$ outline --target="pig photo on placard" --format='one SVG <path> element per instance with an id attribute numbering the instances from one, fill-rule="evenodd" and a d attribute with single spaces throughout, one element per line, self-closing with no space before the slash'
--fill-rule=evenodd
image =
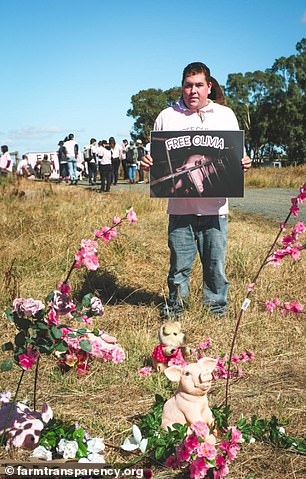
<path id="1" fill-rule="evenodd" d="M 182 197 L 186 198 L 205 197 L 244 197 L 244 176 L 240 161 L 244 155 L 244 131 L 209 131 L 197 130 L 193 131 L 157 131 L 151 132 L 151 153 L 154 163 L 150 170 L 150 197 Z"/>

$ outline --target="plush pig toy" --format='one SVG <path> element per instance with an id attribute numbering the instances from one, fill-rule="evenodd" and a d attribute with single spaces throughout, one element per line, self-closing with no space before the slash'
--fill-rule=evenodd
<path id="1" fill-rule="evenodd" d="M 40 436 L 45 424 L 53 417 L 52 409 L 45 403 L 42 408 L 42 413 L 31 411 L 31 409 L 23 403 L 17 402 L 16 404 L 8 403 L 3 405 L 0 410 L 0 435 L 4 433 L 5 429 L 6 448 L 13 447 L 29 450 L 33 450 L 37 446 Z"/>
<path id="2" fill-rule="evenodd" d="M 211 426 L 213 422 L 213 416 L 208 404 L 207 393 L 211 387 L 212 373 L 216 366 L 218 360 L 208 357 L 200 358 L 197 363 L 191 363 L 184 367 L 176 366 L 172 366 L 164 370 L 165 375 L 172 381 L 179 381 L 179 386 L 174 396 L 167 401 L 164 406 L 162 416 L 162 428 L 166 429 L 176 423 L 191 425 L 199 421 L 203 421 L 207 426 Z M 215 437 L 211 434 L 207 441 L 215 443 Z"/>

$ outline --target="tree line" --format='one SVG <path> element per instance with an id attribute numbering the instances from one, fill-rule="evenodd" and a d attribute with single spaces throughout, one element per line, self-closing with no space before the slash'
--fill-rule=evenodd
<path id="1" fill-rule="evenodd" d="M 305 95 L 306 77 L 306 37 L 296 44 L 296 53 L 288 57 L 282 57 L 276 60 L 271 67 L 263 71 L 258 70 L 251 72 L 229 74 L 225 85 L 223 89 L 227 105 L 233 109 L 237 117 L 241 129 L 245 130 L 245 144 L 248 155 L 252 158 L 254 163 L 260 164 L 264 158 L 274 159 L 279 158 L 286 160 L 290 164 L 297 164 L 306 163 L 306 142 L 305 138 L 306 124 L 306 99 Z M 127 112 L 127 116 L 134 118 L 134 130 L 131 137 L 142 139 L 145 144 L 148 140 L 155 120 L 160 111 L 176 102 L 179 98 L 181 93 L 181 87 L 174 87 L 167 90 L 156 89 L 152 88 L 140 91 L 131 98 L 132 107 Z"/>

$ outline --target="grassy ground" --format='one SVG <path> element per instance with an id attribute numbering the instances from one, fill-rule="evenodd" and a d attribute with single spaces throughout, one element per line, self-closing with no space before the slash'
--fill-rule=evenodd
<path id="1" fill-rule="evenodd" d="M 290 188 L 297 188 L 305 182 L 306 176 L 306 165 L 302 165 L 297 167 L 275 168 L 271 167 L 259 168 L 252 168 L 245 177 L 245 185 L 253 187 Z"/>
<path id="2" fill-rule="evenodd" d="M 66 276 L 82 238 L 92 238 L 94 228 L 110 224 L 113 215 L 123 215 L 126 207 L 133 206 L 140 220 L 136 225 L 125 225 L 117 239 L 99 249 L 100 268 L 96 272 L 74 271 L 71 278 L 74 294 L 81 295 L 87 292 L 98 291 L 105 305 L 105 315 L 93 324 L 116 336 L 128 354 L 127 360 L 119 365 L 93 363 L 89 375 L 80 378 L 72 374 L 62 376 L 52 358 L 42 360 L 39 376 L 38 405 L 48 401 L 58 417 L 77 420 L 95 436 L 104 437 L 108 444 L 120 445 L 139 415 L 148 412 L 157 392 L 168 398 L 173 388 L 163 376 L 155 374 L 147 378 L 138 377 L 137 370 L 146 364 L 152 349 L 157 343 L 157 334 L 160 324 L 159 306 L 167 293 L 166 278 L 168 266 L 166 202 L 135 192 L 122 193 L 113 191 L 109 194 L 101 195 L 79 188 L 28 182 L 17 185 L 1 185 L 1 219 L 2 247 L 0 251 L 0 307 L 3 312 L 16 296 L 42 299 Z M 252 347 L 256 355 L 242 379 L 231 386 L 230 403 L 233 423 L 243 415 L 269 418 L 274 414 L 281 420 L 288 420 L 287 432 L 293 436 L 305 435 L 305 315 L 292 318 L 276 313 L 272 315 L 264 310 L 263 302 L 278 296 L 283 302 L 294 299 L 306 305 L 304 281 L 306 271 L 305 258 L 293 264 L 288 261 L 278 268 L 268 267 L 264 270 L 252 295 L 252 302 L 243 319 L 236 347 L 236 353 Z M 223 352 L 228 352 L 236 319 L 246 292 L 246 286 L 252 279 L 278 231 L 278 224 L 235 212 L 230 215 L 227 268 L 227 274 L 231 284 L 229 314 L 225 319 L 217 320 L 201 308 L 201 267 L 197 259 L 192 274 L 192 295 L 184 326 L 191 346 L 208 337 L 214 338 Z M 243 449 L 232 466 L 230 478 L 244 479 L 254 470 L 256 478 L 275 479 L 303 479 L 303 457 L 289 454 L 266 445 L 257 443 Z M 17 368 L 7 373 L 0 373 L 0 390 L 14 390 L 19 377 Z M 210 405 L 221 404 L 225 395 L 225 383 L 221 380 L 214 385 L 210 395 Z M 1 343 L 12 339 L 16 332 L 1 313 Z M 20 391 L 20 397 L 32 400 L 33 374 L 28 372 Z M 105 457 L 112 462 L 118 459 L 117 449 L 107 448 Z M 16 457 L 16 453 L 1 448 L 0 458 Z M 0 360 L 7 356 L 0 351 Z"/>

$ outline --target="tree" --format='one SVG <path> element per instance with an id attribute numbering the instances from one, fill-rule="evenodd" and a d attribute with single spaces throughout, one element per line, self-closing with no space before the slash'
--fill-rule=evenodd
<path id="1" fill-rule="evenodd" d="M 134 126 L 134 130 L 131 135 L 133 139 L 139 138 L 146 144 L 150 136 L 150 132 L 153 128 L 154 122 L 159 113 L 164 109 L 175 103 L 180 98 L 181 90 L 178 86 L 164 91 L 160 89 L 151 88 L 146 90 L 142 90 L 138 93 L 132 96 L 131 100 L 132 106 L 127 112 L 127 116 L 131 116 L 135 119 Z"/>

